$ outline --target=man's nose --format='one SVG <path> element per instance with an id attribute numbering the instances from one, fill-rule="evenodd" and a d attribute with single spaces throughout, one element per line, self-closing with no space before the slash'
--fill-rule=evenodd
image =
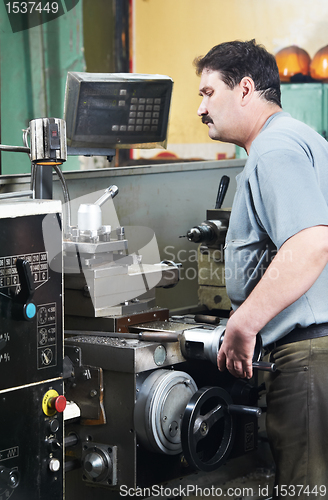
<path id="1" fill-rule="evenodd" d="M 207 109 L 204 103 L 204 101 L 202 101 L 199 107 L 197 112 L 198 116 L 200 116 L 208 114 Z"/>

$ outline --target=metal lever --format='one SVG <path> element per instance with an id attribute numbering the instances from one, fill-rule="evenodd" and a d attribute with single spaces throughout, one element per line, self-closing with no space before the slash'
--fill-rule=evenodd
<path id="1" fill-rule="evenodd" d="M 104 193 L 94 204 L 99 206 L 99 207 L 103 205 L 109 198 L 114 198 L 118 193 L 118 187 L 115 185 L 111 185 L 106 189 Z"/>
<path id="2" fill-rule="evenodd" d="M 228 412 L 231 414 L 246 414 L 252 416 L 260 417 L 261 413 L 262 415 L 262 410 L 258 407 L 247 406 L 243 405 L 233 404 L 229 404 L 228 407 Z"/>
<path id="3" fill-rule="evenodd" d="M 263 371 L 266 371 L 274 373 L 276 371 L 276 367 L 275 363 L 265 362 L 261 361 L 257 361 L 252 363 L 253 368 L 256 369 Z"/>
<path id="4" fill-rule="evenodd" d="M 227 176 L 225 175 L 221 178 L 218 190 L 216 202 L 215 207 L 215 209 L 220 209 L 224 200 L 229 184 L 230 180 L 231 179 Z"/>

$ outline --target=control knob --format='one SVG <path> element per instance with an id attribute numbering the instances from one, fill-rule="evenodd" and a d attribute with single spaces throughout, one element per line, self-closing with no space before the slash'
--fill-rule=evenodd
<path id="1" fill-rule="evenodd" d="M 2 483 L 3 484 L 7 487 L 14 489 L 19 485 L 20 479 L 20 475 L 17 469 L 13 468 L 9 469 L 3 466 L 0 466 L 0 484 Z"/>
<path id="2" fill-rule="evenodd" d="M 60 462 L 57 458 L 53 458 L 49 460 L 49 468 L 51 472 L 58 472 L 61 466 Z"/>

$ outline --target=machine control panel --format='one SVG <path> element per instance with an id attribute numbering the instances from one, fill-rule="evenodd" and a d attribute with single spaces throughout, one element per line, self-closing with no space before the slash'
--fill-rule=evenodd
<path id="1" fill-rule="evenodd" d="M 61 376 L 62 372 L 62 274 L 51 269 L 49 259 L 49 253 L 45 246 L 43 235 L 43 224 L 48 224 L 55 238 L 62 238 L 58 226 L 58 213 L 44 214 L 24 215 L 24 205 L 22 205 L 21 216 L 0 218 L 0 314 L 1 318 L 0 331 L 0 391 L 13 387 L 34 383 Z M 57 259 L 61 262 L 61 254 Z"/>
<path id="2" fill-rule="evenodd" d="M 125 74 L 104 74 L 68 72 L 65 100 L 65 116 L 67 127 L 67 145 L 73 147 L 115 148 L 120 147 L 153 147 L 162 145 L 166 138 L 171 95 L 173 83 L 170 77 L 159 75 Z"/>
<path id="3" fill-rule="evenodd" d="M 49 257 L 54 248 L 61 248 L 60 216 L 61 206 L 59 202 L 35 200 L 4 201 L 0 205 L 0 415 L 0 500 L 59 500 L 64 497 L 63 482 L 64 474 L 63 411 L 66 405 L 63 386 L 62 289 L 61 253 L 53 257 Z M 43 235 L 45 227 L 53 237 L 46 245 Z M 51 261 L 55 266 L 56 272 L 51 267 Z"/>
<path id="4" fill-rule="evenodd" d="M 20 287 L 18 276 L 17 264 L 17 259 L 22 259 L 29 263 L 33 277 L 33 280 L 36 285 L 46 282 L 48 279 L 48 261 L 47 252 L 38 252 L 36 253 L 30 253 L 26 255 L 13 255 L 0 257 L 0 289 L 10 287 L 17 287 L 17 292 L 19 291 Z"/>
<path id="5" fill-rule="evenodd" d="M 6 500 L 10 498 L 14 500 L 57 500 L 63 498 L 63 476 L 64 472 L 63 459 L 63 413 L 57 412 L 52 416 L 47 416 L 42 410 L 42 400 L 49 390 L 55 391 L 59 394 L 63 393 L 63 381 L 55 381 L 50 383 L 42 383 L 2 393 L 0 401 L 1 405 L 0 422 L 2 431 L 0 439 L 0 500 Z"/>

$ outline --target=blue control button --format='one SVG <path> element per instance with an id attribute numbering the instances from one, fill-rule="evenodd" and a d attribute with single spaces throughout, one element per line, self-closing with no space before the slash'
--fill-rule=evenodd
<path id="1" fill-rule="evenodd" d="M 31 302 L 27 304 L 25 308 L 25 313 L 27 318 L 30 319 L 34 318 L 34 317 L 36 313 L 36 307 L 34 303 Z"/>

